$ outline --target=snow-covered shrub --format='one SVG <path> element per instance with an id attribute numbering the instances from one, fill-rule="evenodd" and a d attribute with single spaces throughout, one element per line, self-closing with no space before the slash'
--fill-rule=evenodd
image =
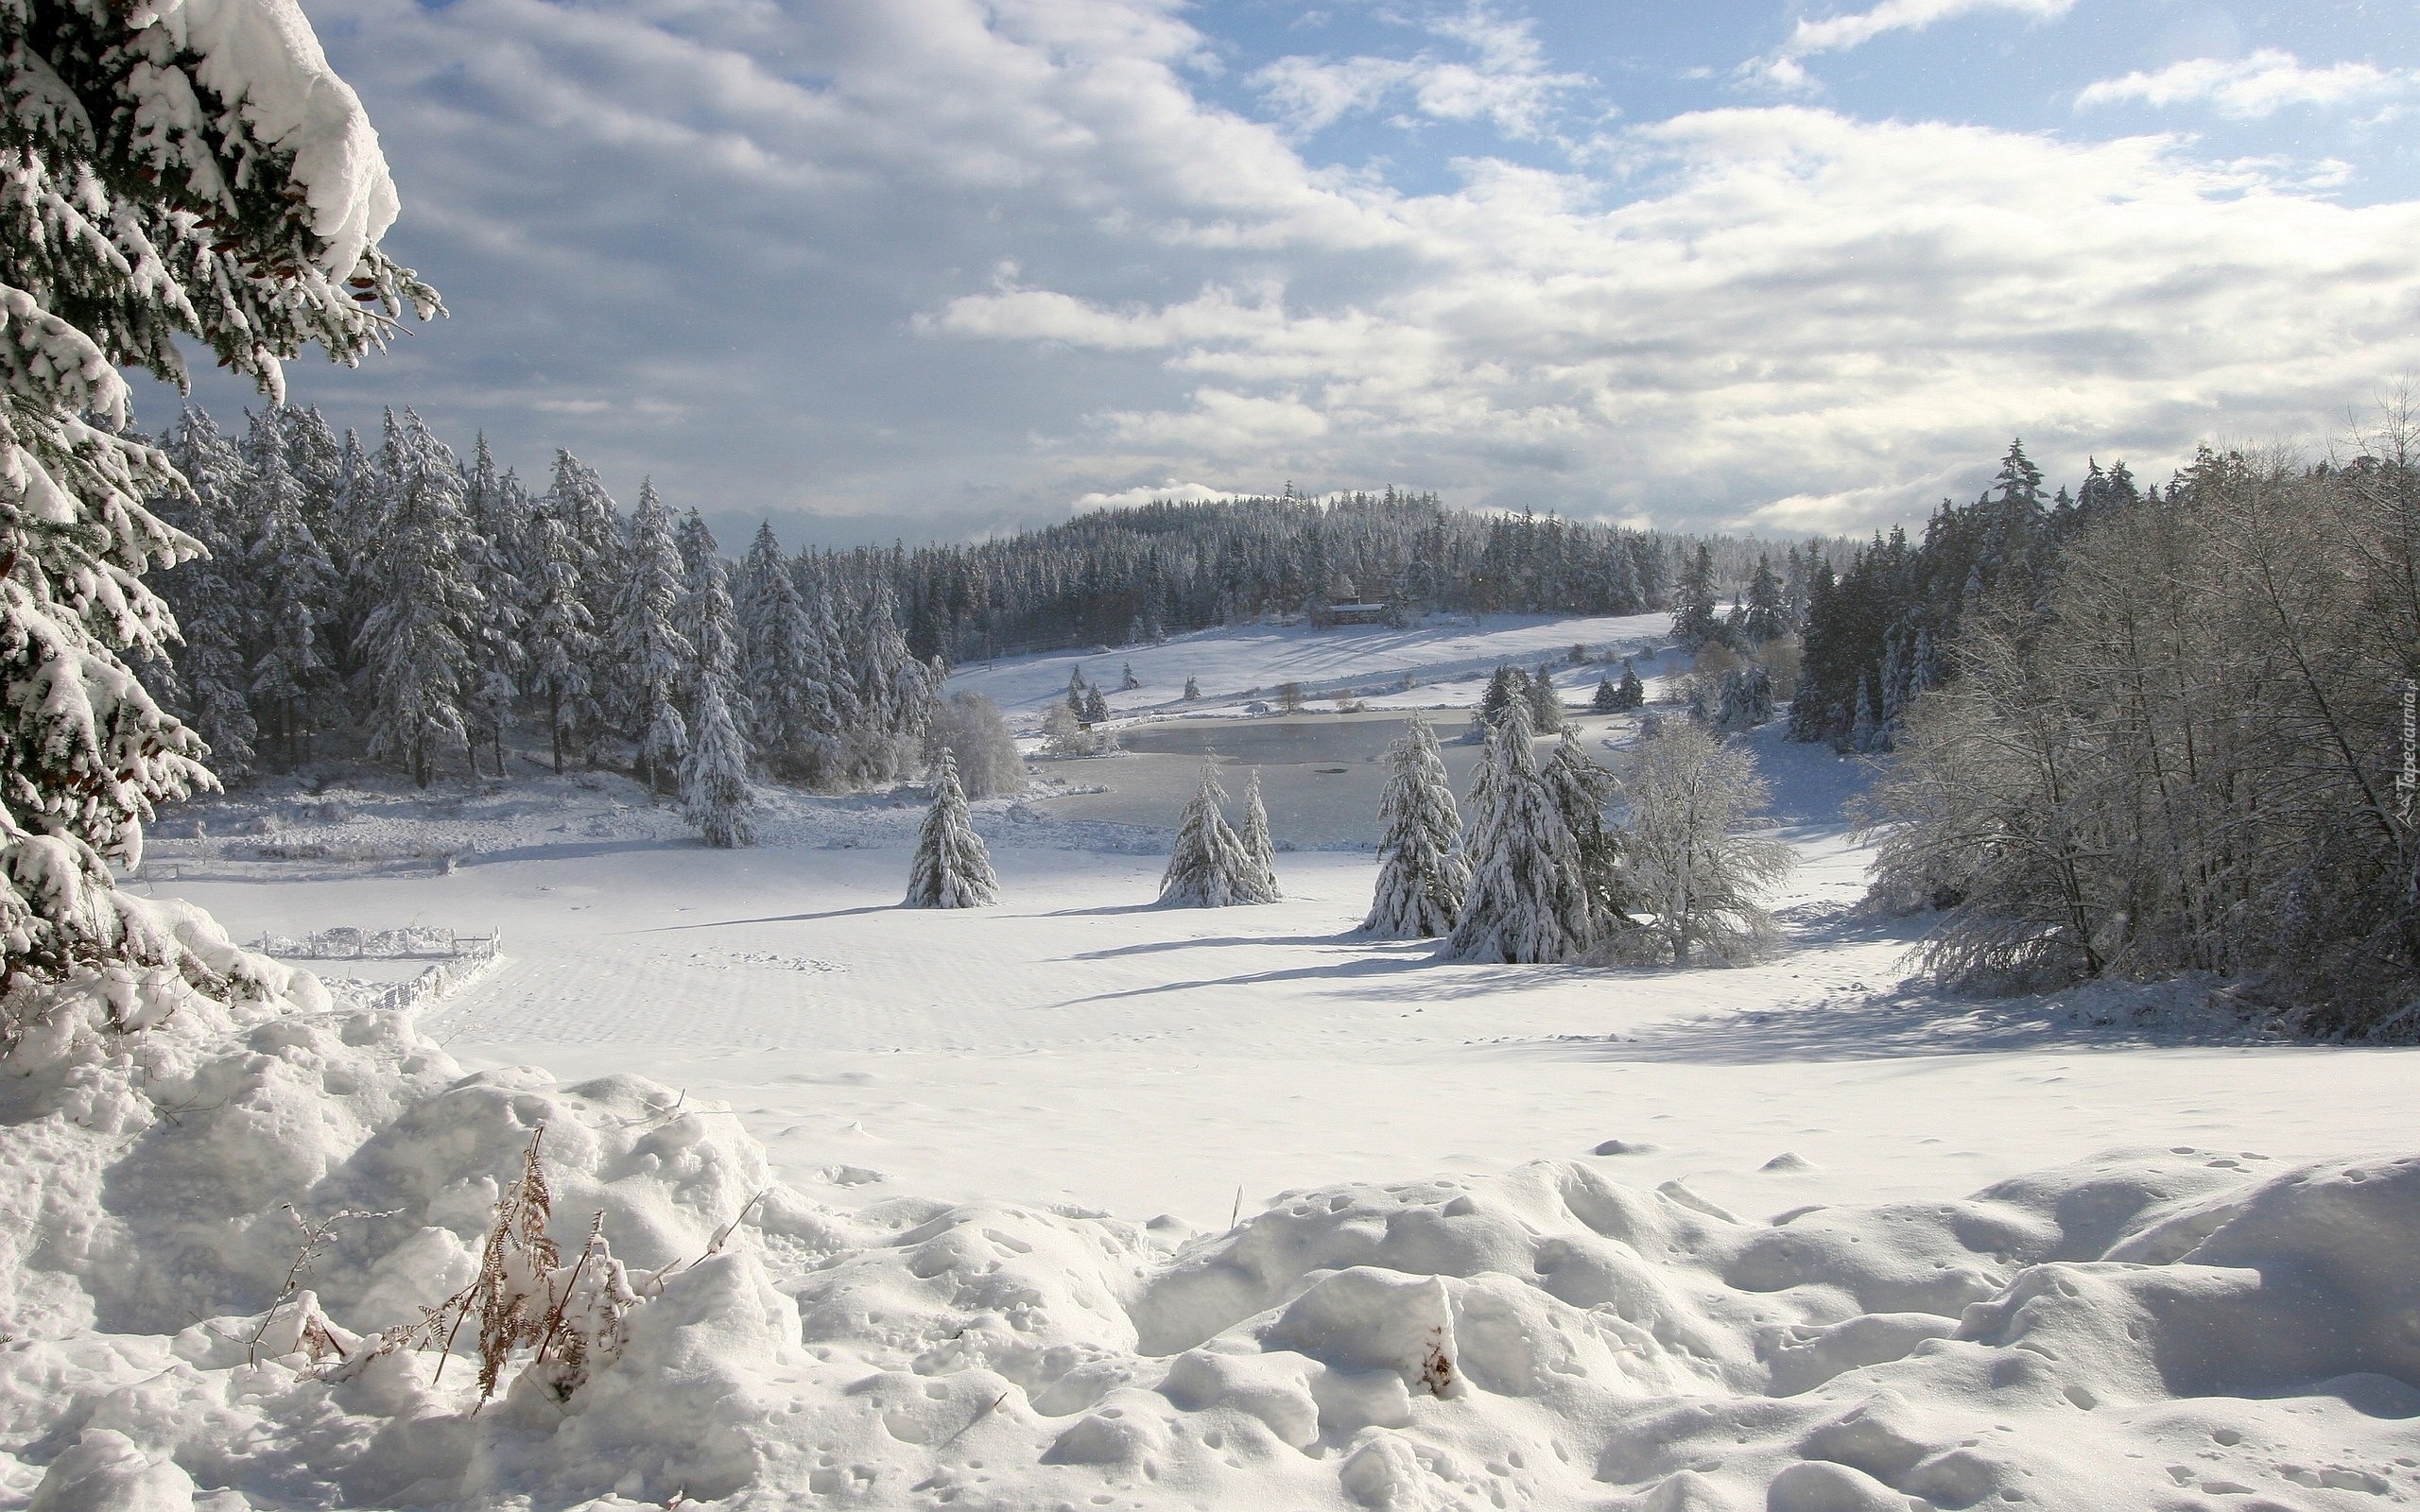
<path id="1" fill-rule="evenodd" d="M 1024 766 L 1016 742 L 997 706 L 987 696 L 970 689 L 955 694 L 934 710 L 933 739 L 951 755 L 966 796 L 977 799 L 1015 793 L 1024 783 Z"/>
<path id="2" fill-rule="evenodd" d="M 1696 965 L 1702 949 L 1722 963 L 1748 959 L 1771 946 L 1776 926 L 1756 899 L 1795 866 L 1796 854 L 1786 843 L 1747 833 L 1770 797 L 1748 751 L 1725 744 L 1698 720 L 1668 721 L 1636 744 L 1627 784 L 1633 813 L 1623 842 L 1641 905 L 1649 912 L 1672 965 Z"/>

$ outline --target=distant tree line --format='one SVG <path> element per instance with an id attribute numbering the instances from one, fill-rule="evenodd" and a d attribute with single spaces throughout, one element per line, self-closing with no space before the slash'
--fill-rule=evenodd
<path id="1" fill-rule="evenodd" d="M 894 585 L 911 647 L 954 662 L 1072 646 L 1131 644 L 1273 613 L 1317 613 L 1335 602 L 1381 603 L 1407 616 L 1430 611 L 1617 615 L 1669 608 L 1677 560 L 1703 557 L 1712 579 L 1744 585 L 1765 547 L 1726 537 L 1706 541 L 1530 514 L 1485 515 L 1446 508 L 1434 494 L 1389 490 L 1310 499 L 1290 493 L 1197 503 L 1162 502 L 1081 515 L 1063 524 L 977 543 L 861 549 L 839 554 L 846 576 L 887 577 Z M 1846 555 L 1846 541 L 1808 546 L 1809 556 Z"/>
<path id="2" fill-rule="evenodd" d="M 293 769 L 320 753 L 388 758 L 424 784 L 450 764 L 470 776 L 507 774 L 509 733 L 532 730 L 551 765 L 627 756 L 639 779 L 720 811 L 743 800 L 750 775 L 829 787 L 896 781 L 925 764 L 942 671 L 910 653 L 889 578 L 852 571 L 848 558 L 786 554 L 766 528 L 737 562 L 727 561 L 696 509 L 676 516 L 648 484 L 627 514 L 590 468 L 563 451 L 539 490 L 495 466 L 483 438 L 464 461 L 410 411 L 389 415 L 375 443 L 335 434 L 316 410 L 274 406 L 253 414 L 240 441 L 189 408 L 165 440 L 165 452 L 192 487 L 150 501 L 158 516 L 199 541 L 208 553 L 159 574 L 182 634 L 150 676 L 177 713 L 208 744 L 213 769 L 232 780 L 256 768 Z"/>

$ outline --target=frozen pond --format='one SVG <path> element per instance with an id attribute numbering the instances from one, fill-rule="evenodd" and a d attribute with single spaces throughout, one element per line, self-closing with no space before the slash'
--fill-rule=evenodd
<path id="1" fill-rule="evenodd" d="M 1392 711 L 1346 714 L 1311 713 L 1239 719 L 1178 719 L 1141 725 L 1120 732 L 1128 755 L 1036 764 L 1051 776 L 1080 784 L 1100 783 L 1107 791 L 1048 799 L 1039 804 L 1059 818 L 1172 828 L 1195 789 L 1203 761 L 1217 763 L 1231 798 L 1240 799 L 1249 770 L 1258 769 L 1272 833 L 1282 842 L 1301 847 L 1378 843 L 1378 806 L 1387 773 L 1387 750 L 1409 726 L 1405 713 Z M 1458 796 L 1466 794 L 1480 747 L 1460 741 L 1469 718 L 1467 709 L 1441 709 L 1427 714 L 1443 745 L 1445 764 Z M 1587 717 L 1575 722 L 1592 747 L 1616 721 Z M 1239 805 L 1230 805 L 1230 818 L 1240 820 Z"/>

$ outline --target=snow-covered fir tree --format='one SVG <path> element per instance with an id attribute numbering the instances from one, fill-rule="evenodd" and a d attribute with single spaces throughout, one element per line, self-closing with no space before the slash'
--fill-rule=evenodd
<path id="1" fill-rule="evenodd" d="M 1249 902 L 1251 865 L 1240 841 L 1223 816 L 1226 795 L 1212 765 L 1204 764 L 1199 788 L 1181 817 L 1159 899 L 1162 904 L 1174 906 L 1220 907 Z"/>
<path id="2" fill-rule="evenodd" d="M 1379 869 L 1373 907 L 1362 926 L 1365 931 L 1389 937 L 1427 937 L 1448 934 L 1459 917 L 1468 882 L 1468 868 L 1462 852 L 1461 824 L 1440 747 L 1426 720 L 1415 711 L 1406 732 L 1392 747 L 1390 779 L 1381 799 Z"/>
<path id="3" fill-rule="evenodd" d="M 1619 691 L 1610 676 L 1604 676 L 1600 680 L 1591 698 L 1590 706 L 1593 712 L 1601 713 L 1617 712 L 1623 707 Z"/>
<path id="4" fill-rule="evenodd" d="M 1678 581 L 1671 635 L 1680 647 L 1692 651 L 1723 637 L 1723 623 L 1719 615 L 1714 563 L 1709 546 L 1700 543 Z"/>
<path id="5" fill-rule="evenodd" d="M 1184 701 L 1198 701 L 1201 696 L 1197 677 L 1189 675 L 1185 680 L 1182 696 Z"/>
<path id="6" fill-rule="evenodd" d="M 203 27 L 139 7 L 22 7 L 8 19 L 7 151 L 0 160 L 0 258 L 10 356 L 0 369 L 0 990 L 137 950 L 110 896 L 109 858 L 135 864 L 151 807 L 207 782 L 198 737 L 167 714 L 138 682 L 131 663 L 161 666 L 175 630 L 170 613 L 142 576 L 199 550 L 143 503 L 182 490 L 167 455 L 131 437 L 131 394 L 118 369 L 132 365 L 174 384 L 186 382 L 184 337 L 280 400 L 283 361 L 311 343 L 350 363 L 380 346 L 406 307 L 433 315 L 437 297 L 376 247 L 394 211 L 391 184 L 368 123 L 295 9 L 236 2 Z"/>
<path id="7" fill-rule="evenodd" d="M 1533 732 L 1540 735 L 1560 733 L 1565 724 L 1560 694 L 1553 680 L 1551 664 L 1542 662 L 1529 679 L 1524 692 L 1530 707 Z"/>
<path id="8" fill-rule="evenodd" d="M 1244 857 L 1245 868 L 1236 902 L 1243 903 L 1270 903 L 1283 900 L 1275 871 L 1275 848 L 1261 793 L 1257 767 L 1248 776 L 1243 821 L 1237 832 L 1237 840 Z"/>
<path id="9" fill-rule="evenodd" d="M 1589 948 L 1588 908 L 1576 844 L 1534 760 L 1527 699 L 1513 699 L 1495 730 L 1473 786 L 1467 850 L 1471 874 L 1461 911 L 1443 951 L 1448 958 L 1476 962 L 1543 963 L 1574 960 Z"/>
<path id="10" fill-rule="evenodd" d="M 453 453 L 408 409 L 400 420 L 389 411 L 377 472 L 383 488 L 375 503 L 363 587 L 368 610 L 363 626 L 371 755 L 396 758 L 421 786 L 428 785 L 444 752 L 469 748 L 466 701 L 475 691 L 471 645 L 485 603 L 460 561 L 472 534 L 464 509 L 464 476 Z"/>
<path id="11" fill-rule="evenodd" d="M 255 417 L 247 446 L 250 478 L 243 510 L 259 524 L 248 563 L 258 605 L 259 649 L 251 668 L 250 695 L 264 715 L 285 767 L 290 770 L 304 761 L 319 708 L 334 692 L 324 628 L 336 586 L 334 566 L 308 522 L 303 487 L 287 466 L 288 433 L 274 410 Z"/>
<path id="12" fill-rule="evenodd" d="M 251 772 L 258 726 L 251 704 L 251 652 L 258 638 L 258 603 L 248 568 L 249 536 L 244 496 L 250 491 L 249 472 L 239 453 L 204 411 L 188 405 L 166 443 L 167 457 L 190 488 L 182 498 L 170 496 L 159 502 L 160 514 L 200 545 L 202 552 L 163 575 L 161 591 L 177 618 L 182 642 L 173 656 L 175 700 L 189 727 L 208 745 L 213 770 L 223 780 L 237 780 Z"/>
<path id="13" fill-rule="evenodd" d="M 527 690 L 543 713 L 554 771 L 562 772 L 566 754 L 580 731 L 596 721 L 598 713 L 592 692 L 591 670 L 598 654 L 598 641 L 581 577 L 582 552 L 552 493 L 533 501 L 523 543 L 523 583 L 527 618 L 524 636 Z"/>
<path id="14" fill-rule="evenodd" d="M 745 684 L 749 691 L 753 738 L 761 760 L 774 776 L 813 783 L 833 776 L 839 720 L 829 685 L 831 659 L 769 523 L 761 525 L 742 565 L 737 610 Z"/>
<path id="15" fill-rule="evenodd" d="M 1635 927 L 1632 916 L 1639 905 L 1635 888 L 1628 875 L 1622 832 L 1607 821 L 1606 810 L 1621 791 L 1616 777 L 1585 754 L 1574 730 L 1566 729 L 1541 773 L 1564 827 L 1572 839 L 1584 898 L 1586 931 L 1596 951 L 1620 953 Z"/>
<path id="16" fill-rule="evenodd" d="M 1645 689 L 1630 658 L 1624 658 L 1622 665 L 1622 677 L 1617 686 L 1618 707 L 1624 709 L 1642 708 L 1645 702 Z"/>
<path id="17" fill-rule="evenodd" d="M 688 741 L 680 772 L 681 801 L 685 816 L 710 846 L 726 849 L 753 845 L 755 796 L 750 782 L 751 753 L 732 707 L 733 656 L 727 652 L 700 661 L 686 730 Z M 720 561 L 709 558 L 702 570 L 711 594 L 724 601 L 718 619 L 728 624 L 728 594 L 722 590 Z M 700 621 L 712 636 L 718 617 L 711 613 Z"/>
<path id="18" fill-rule="evenodd" d="M 951 752 L 944 746 L 938 753 L 933 769 L 931 804 L 920 832 L 905 903 L 911 908 L 957 908 L 984 906 L 996 902 L 998 885 L 984 842 L 975 829 Z"/>
<path id="19" fill-rule="evenodd" d="M 476 438 L 475 454 L 465 478 L 465 514 L 470 524 L 459 560 L 479 593 L 480 604 L 465 636 L 472 662 L 465 699 L 475 772 L 480 748 L 490 751 L 498 778 L 507 776 L 506 736 L 522 697 L 527 664 L 527 586 L 518 573 L 529 524 L 527 501 L 516 478 L 497 473 L 483 433 Z"/>
<path id="20" fill-rule="evenodd" d="M 670 516 L 648 481 L 643 483 L 640 501 L 631 519 L 623 581 L 614 607 L 610 651 L 621 689 L 620 717 L 636 747 L 637 774 L 652 793 L 676 773 L 688 747 L 688 730 L 680 710 L 680 692 L 695 652 L 675 625 L 684 592 L 682 565 Z"/>
<path id="21" fill-rule="evenodd" d="M 629 576 L 627 530 L 621 512 L 596 471 L 565 450 L 558 450 L 546 495 L 547 507 L 563 524 L 576 546 L 580 589 L 589 624 L 610 644 L 623 590 Z M 613 711 L 599 710 L 604 716 L 587 725 L 590 744 L 603 734 Z M 597 688 L 599 705 L 607 703 L 602 685 Z"/>

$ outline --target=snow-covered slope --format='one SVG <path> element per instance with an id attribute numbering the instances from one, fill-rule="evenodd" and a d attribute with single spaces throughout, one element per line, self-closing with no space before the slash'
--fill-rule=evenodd
<path id="1" fill-rule="evenodd" d="M 2413 1052 L 2276 1045 L 2184 988 L 1982 1003 L 1899 983 L 1910 930 L 1856 915 L 1863 858 L 1841 818 L 1863 769 L 1763 730 L 1753 741 L 1804 868 L 1781 902 L 1786 950 L 1761 965 L 1697 972 L 1460 966 L 1352 934 L 1373 880 L 1366 852 L 1282 853 L 1282 903 L 1216 912 L 1152 909 L 1166 832 L 1068 821 L 1033 795 L 975 805 L 1005 885 L 997 909 L 899 909 L 920 797 L 775 798 L 759 850 L 717 853 L 611 774 L 423 794 L 388 782 L 253 793 L 171 816 L 138 888 L 224 972 L 239 958 L 173 895 L 204 902 L 241 938 L 354 926 L 501 931 L 504 959 L 416 1014 L 338 1005 L 266 961 L 237 974 L 285 1000 L 217 1005 L 150 982 L 100 983 L 7 1057 L 0 1108 L 0 1509 L 777 1507 L 1470 1509 L 2340 1508 L 2419 1499 L 2420 1160 L 2409 1152 Z M 584 1384 L 520 1354 L 480 1409 L 470 1327 L 450 1360 L 376 1342 L 473 1279 L 491 1220 L 542 1124 L 554 1237 L 569 1263 L 598 1215 L 631 1297 L 593 1316 Z M 281 1300 L 302 1236 L 285 1204 L 314 1223 L 352 1211 Z M 1591 639 L 1568 624 L 1521 627 L 1540 656 Z M 1242 687 L 1302 663 L 1232 654 Z M 1140 758 L 1052 766 L 1112 781 Z M 1065 667 L 1021 672 L 1054 697 Z"/>
<path id="2" fill-rule="evenodd" d="M 1324 700 L 1351 692 L 1374 707 L 1469 705 L 1476 689 L 1435 687 L 1482 678 L 1500 663 L 1533 668 L 1543 660 L 1564 664 L 1576 644 L 1596 657 L 1632 655 L 1669 647 L 1670 614 L 1667 612 L 1619 617 L 1430 616 L 1405 627 L 1250 625 L 1200 631 L 1155 644 L 969 663 L 952 673 L 949 689 L 983 692 L 1012 715 L 1036 713 L 1067 690 L 1071 672 L 1102 688 L 1114 713 L 1232 713 L 1248 701 L 1271 698 L 1280 683 L 1300 682 L 1306 699 Z M 1592 687 L 1605 666 L 1559 674 L 1559 682 Z M 1201 699 L 1188 704 L 1182 696 L 1187 678 L 1197 679 Z M 1130 666 L 1138 687 L 1120 688 Z"/>
<path id="3" fill-rule="evenodd" d="M 130 1040 L 86 1018 L 13 1068 L 0 1153 L 12 1203 L 0 1279 L 10 1341 L 0 1352 L 0 1496 L 41 1512 L 345 1506 L 1125 1507 L 1835 1509 L 2025 1505 L 2360 1507 L 2420 1495 L 2409 1422 L 2419 1414 L 2420 1159 L 2342 1160 L 2286 1171 L 2188 1147 L 2117 1154 L 2002 1182 L 1966 1200 L 1806 1209 L 1768 1222 L 1733 1216 L 1684 1183 L 1631 1184 L 1614 1157 L 1536 1162 L 1495 1177 L 1309 1188 L 1213 1235 L 1006 1200 L 955 1204 L 906 1196 L 842 1212 L 767 1179 L 763 1152 L 715 1108 L 632 1074 L 565 1086 L 533 1070 L 465 1074 L 403 1018 L 260 1004 L 234 1013 L 199 1005 Z M 524 1349 L 482 1409 L 472 1362 L 376 1341 L 475 1277 L 491 1207 L 541 1126 L 558 1244 L 572 1255 L 594 1221 L 635 1281 L 569 1390 Z M 299 1291 L 280 1288 L 298 1241 L 283 1202 L 316 1220 L 350 1212 Z"/>

